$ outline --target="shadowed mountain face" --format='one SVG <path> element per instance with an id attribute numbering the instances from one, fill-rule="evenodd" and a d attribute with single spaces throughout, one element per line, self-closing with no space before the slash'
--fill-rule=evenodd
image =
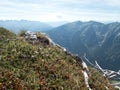
<path id="1" fill-rule="evenodd" d="M 120 65 L 120 49 L 119 51 L 120 45 L 120 23 L 116 22 L 108 24 L 105 24 L 93 21 L 86 22 L 82 22 L 78 21 L 76 22 L 74 22 L 63 25 L 56 28 L 50 31 L 46 32 L 53 40 L 55 42 L 66 48 L 71 52 L 77 54 L 79 54 L 81 56 L 85 53 L 87 53 L 87 56 L 90 61 L 93 62 L 96 60 L 98 61 L 103 68 L 107 68 L 115 70 L 119 70 L 120 68 L 119 63 Z"/>
<path id="2" fill-rule="evenodd" d="M 22 30 L 27 30 L 35 32 L 39 31 L 43 31 L 47 30 L 52 29 L 52 26 L 49 25 L 45 23 L 37 21 L 33 21 L 21 20 L 20 21 L 14 20 L 10 20 L 2 21 L 1 19 L 0 23 L 0 27 L 3 27 L 10 30 L 15 33 L 17 33 L 21 31 Z"/>

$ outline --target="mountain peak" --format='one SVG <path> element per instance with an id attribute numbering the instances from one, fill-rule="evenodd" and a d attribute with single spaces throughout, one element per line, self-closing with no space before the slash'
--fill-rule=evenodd
<path id="1" fill-rule="evenodd" d="M 103 24 L 103 23 L 95 21 L 91 21 L 93 20 L 86 22 L 87 23 L 95 25 L 96 24 Z"/>
<path id="2" fill-rule="evenodd" d="M 81 21 L 75 21 L 71 23 L 76 23 L 81 24 L 83 22 Z"/>
<path id="3" fill-rule="evenodd" d="M 98 60 L 96 61 L 100 61 L 100 65 L 102 63 L 101 67 L 106 68 L 117 71 L 118 70 L 120 69 L 120 66 L 118 65 L 120 57 L 120 53 L 119 49 L 120 45 L 120 39 L 119 35 L 120 31 L 120 24 L 119 22 L 115 22 L 107 24 L 105 24 L 98 22 L 94 21 L 84 22 L 77 21 L 75 22 L 66 24 L 63 26 L 61 26 L 58 28 L 51 30 L 48 34 L 53 40 L 55 42 L 66 48 L 71 52 L 77 54 L 79 54 L 81 56 L 85 53 L 87 52 L 89 56 L 89 59 L 92 61 L 96 60 L 96 57 Z M 92 56 L 91 54 L 92 52 Z"/>

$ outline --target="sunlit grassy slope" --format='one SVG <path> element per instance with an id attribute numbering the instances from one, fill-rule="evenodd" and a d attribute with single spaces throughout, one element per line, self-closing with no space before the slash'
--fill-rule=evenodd
<path id="1" fill-rule="evenodd" d="M 30 44 L 23 39 L 18 39 L 16 35 L 3 28 L 0 28 L 0 90 L 88 90 L 85 84 L 83 73 L 82 74 L 83 68 L 81 62 L 76 60 L 69 54 L 65 52 L 60 48 L 54 45 L 49 45 L 45 46 L 41 44 L 39 45 L 34 45 Z M 89 82 L 91 89 L 96 90 L 107 90 L 106 87 L 110 88 L 108 89 L 110 90 L 114 90 L 114 88 L 110 86 L 109 81 L 104 77 L 97 71 L 94 69 L 90 69 Z"/>

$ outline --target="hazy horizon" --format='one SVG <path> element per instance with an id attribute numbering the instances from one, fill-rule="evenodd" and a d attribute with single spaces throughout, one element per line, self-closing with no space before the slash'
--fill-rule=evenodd
<path id="1" fill-rule="evenodd" d="M 0 1 L 0 20 L 28 20 L 33 21 L 50 22 L 54 22 L 63 21 L 70 22 L 78 20 L 83 21 L 89 21 L 91 20 L 103 22 L 114 22 L 118 21 L 119 23 L 120 19 L 119 17 L 120 15 L 120 4 L 119 0 L 102 0 L 104 1 L 98 0 L 65 0 L 48 0 L 44 1 L 40 0 L 21 0 L 23 1 L 17 0 L 11 0 L 13 1 L 7 0 L 3 0 L 5 1 Z"/>

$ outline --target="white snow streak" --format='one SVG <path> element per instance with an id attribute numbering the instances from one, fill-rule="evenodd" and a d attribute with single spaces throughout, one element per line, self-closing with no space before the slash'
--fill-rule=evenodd
<path id="1" fill-rule="evenodd" d="M 82 71 L 83 73 L 86 86 L 89 90 L 92 90 L 89 85 L 88 81 L 89 77 L 87 72 L 89 72 L 89 70 L 85 62 L 83 61 L 82 60 L 82 64 L 84 71 Z"/>
<path id="2" fill-rule="evenodd" d="M 84 57 L 87 62 L 92 66 L 96 66 L 93 64 L 87 59 L 86 54 L 87 53 L 84 53 Z"/>
<path id="3" fill-rule="evenodd" d="M 104 87 L 108 90 L 110 89 L 106 86 Z"/>
<path id="4" fill-rule="evenodd" d="M 85 62 L 83 60 L 82 63 L 83 68 L 87 70 L 88 71 L 89 71 L 87 66 Z"/>
<path id="5" fill-rule="evenodd" d="M 82 71 L 83 73 L 86 86 L 89 90 L 92 90 L 89 85 L 88 81 L 89 77 L 86 71 Z"/>

